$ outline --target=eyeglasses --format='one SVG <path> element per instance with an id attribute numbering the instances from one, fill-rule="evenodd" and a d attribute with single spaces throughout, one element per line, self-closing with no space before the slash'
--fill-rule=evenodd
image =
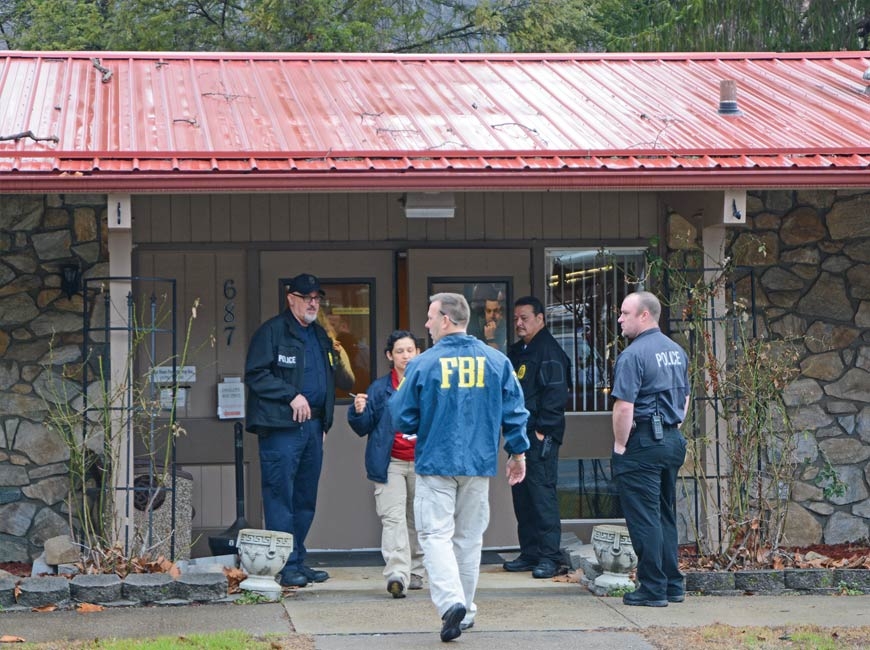
<path id="1" fill-rule="evenodd" d="M 443 310 L 439 310 L 439 312 L 442 316 L 447 317 L 449 321 L 455 325 L 456 325 L 460 324 L 452 318 L 445 312 Z"/>
<path id="2" fill-rule="evenodd" d="M 323 301 L 323 297 L 319 295 L 313 295 L 315 296 L 308 295 L 308 296 L 292 292 L 291 291 L 291 295 L 293 295 L 300 299 L 304 302 L 308 303 L 319 304 Z"/>

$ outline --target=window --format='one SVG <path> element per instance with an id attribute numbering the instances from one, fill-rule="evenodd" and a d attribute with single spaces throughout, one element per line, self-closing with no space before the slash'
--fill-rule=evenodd
<path id="1" fill-rule="evenodd" d="M 336 350 L 343 365 L 353 374 L 351 388 L 336 387 L 336 398 L 349 398 L 350 392 L 365 392 L 372 381 L 372 373 L 375 366 L 375 345 L 373 348 L 372 333 L 374 329 L 372 308 L 373 300 L 373 281 L 321 279 L 321 287 L 326 294 L 320 305 L 318 320 L 332 339 L 340 344 L 340 350 Z M 286 295 L 286 285 L 290 279 L 282 279 L 281 284 Z M 336 385 L 340 381 L 337 374 Z"/>
<path id="2" fill-rule="evenodd" d="M 568 411 L 610 411 L 609 395 L 612 382 L 614 361 L 620 345 L 620 329 L 617 321 L 622 300 L 628 293 L 644 288 L 645 255 L 643 249 L 546 249 L 545 254 L 547 277 L 545 300 L 546 318 L 549 329 L 568 355 L 573 367 L 573 390 L 569 400 Z"/>

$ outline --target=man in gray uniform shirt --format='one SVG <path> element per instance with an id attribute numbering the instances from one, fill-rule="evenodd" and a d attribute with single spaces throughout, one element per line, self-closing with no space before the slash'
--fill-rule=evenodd
<path id="1" fill-rule="evenodd" d="M 633 546 L 638 556 L 637 578 L 640 584 L 637 590 L 623 596 L 625 605 L 660 607 L 684 600 L 684 582 L 678 567 L 678 542 L 675 507 L 677 474 L 685 460 L 686 442 L 678 428 L 685 417 L 689 399 L 687 355 L 682 348 L 661 332 L 658 326 L 661 310 L 660 301 L 648 291 L 628 294 L 622 304 L 619 320 L 623 334 L 633 342 L 617 357 L 612 395 L 615 399 L 612 416 L 614 440 L 612 463 L 613 476 L 618 481 L 620 500 Z"/>

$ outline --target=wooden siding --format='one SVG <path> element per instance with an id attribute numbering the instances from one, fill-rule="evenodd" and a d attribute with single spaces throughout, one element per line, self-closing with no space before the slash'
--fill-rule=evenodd
<path id="1" fill-rule="evenodd" d="M 426 242 L 446 244 L 465 242 L 487 242 L 527 240 L 562 241 L 572 245 L 647 239 L 658 232 L 658 200 L 655 192 L 472 192 L 456 194 L 456 216 L 452 219 L 408 219 L 404 217 L 399 193 L 345 194 L 268 194 L 142 195 L 133 199 L 133 236 L 136 244 L 157 244 L 279 242 L 324 242 L 348 244 L 355 242 Z"/>
<path id="2" fill-rule="evenodd" d="M 226 529 L 236 521 L 235 464 L 191 464 L 182 466 L 183 470 L 189 472 L 193 478 L 192 502 L 193 510 L 192 525 L 194 529 L 212 528 Z M 249 491 L 246 468 L 244 470 L 245 502 Z"/>

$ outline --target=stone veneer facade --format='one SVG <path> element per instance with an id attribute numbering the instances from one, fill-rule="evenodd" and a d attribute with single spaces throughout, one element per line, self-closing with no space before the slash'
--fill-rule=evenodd
<path id="1" fill-rule="evenodd" d="M 870 517 L 870 384 L 870 191 L 751 191 L 747 198 L 747 226 L 728 227 L 725 254 L 737 265 L 754 267 L 759 335 L 801 340 L 800 377 L 786 388 L 784 397 L 792 422 L 798 430 L 815 434 L 798 438 L 797 459 L 804 463 L 793 489 L 784 533 L 788 545 L 832 544 L 868 538 Z M 669 250 L 699 248 L 699 223 L 672 212 L 668 222 Z M 816 481 L 826 458 L 847 488 L 844 495 L 826 498 Z M 746 297 L 749 293 L 747 286 L 737 288 Z"/>
<path id="2" fill-rule="evenodd" d="M 41 553 L 44 540 L 70 532 L 67 508 L 69 450 L 61 438 L 42 424 L 46 414 L 45 400 L 51 397 L 46 366 L 80 361 L 81 357 L 83 299 L 80 292 L 69 297 L 60 291 L 62 265 L 77 264 L 85 277 L 108 276 L 106 200 L 105 195 L 0 195 L 0 561 L 30 561 Z"/>
<path id="3" fill-rule="evenodd" d="M 758 315 L 764 330 L 774 336 L 803 337 L 806 347 L 801 360 L 801 377 L 785 391 L 792 418 L 799 427 L 816 433 L 801 441 L 799 452 L 806 465 L 795 487 L 786 532 L 789 543 L 798 545 L 852 541 L 868 537 L 870 517 L 870 293 L 870 191 L 751 191 L 747 203 L 748 226 L 729 229 L 728 252 L 736 264 L 753 266 L 756 270 Z M 85 277 L 108 276 L 105 196 L 95 195 L 11 195 L 0 197 L 0 473 L 0 561 L 29 561 L 40 553 L 45 540 L 69 531 L 66 511 L 68 450 L 60 438 L 42 425 L 48 395 L 46 365 L 79 361 L 81 354 L 82 294 L 67 298 L 60 290 L 60 267 L 65 264 L 79 264 Z M 823 465 L 823 451 L 848 488 L 843 496 L 826 499 L 814 480 Z M 695 242 L 700 225 L 677 214 L 669 215 L 670 248 L 678 249 Z"/>

